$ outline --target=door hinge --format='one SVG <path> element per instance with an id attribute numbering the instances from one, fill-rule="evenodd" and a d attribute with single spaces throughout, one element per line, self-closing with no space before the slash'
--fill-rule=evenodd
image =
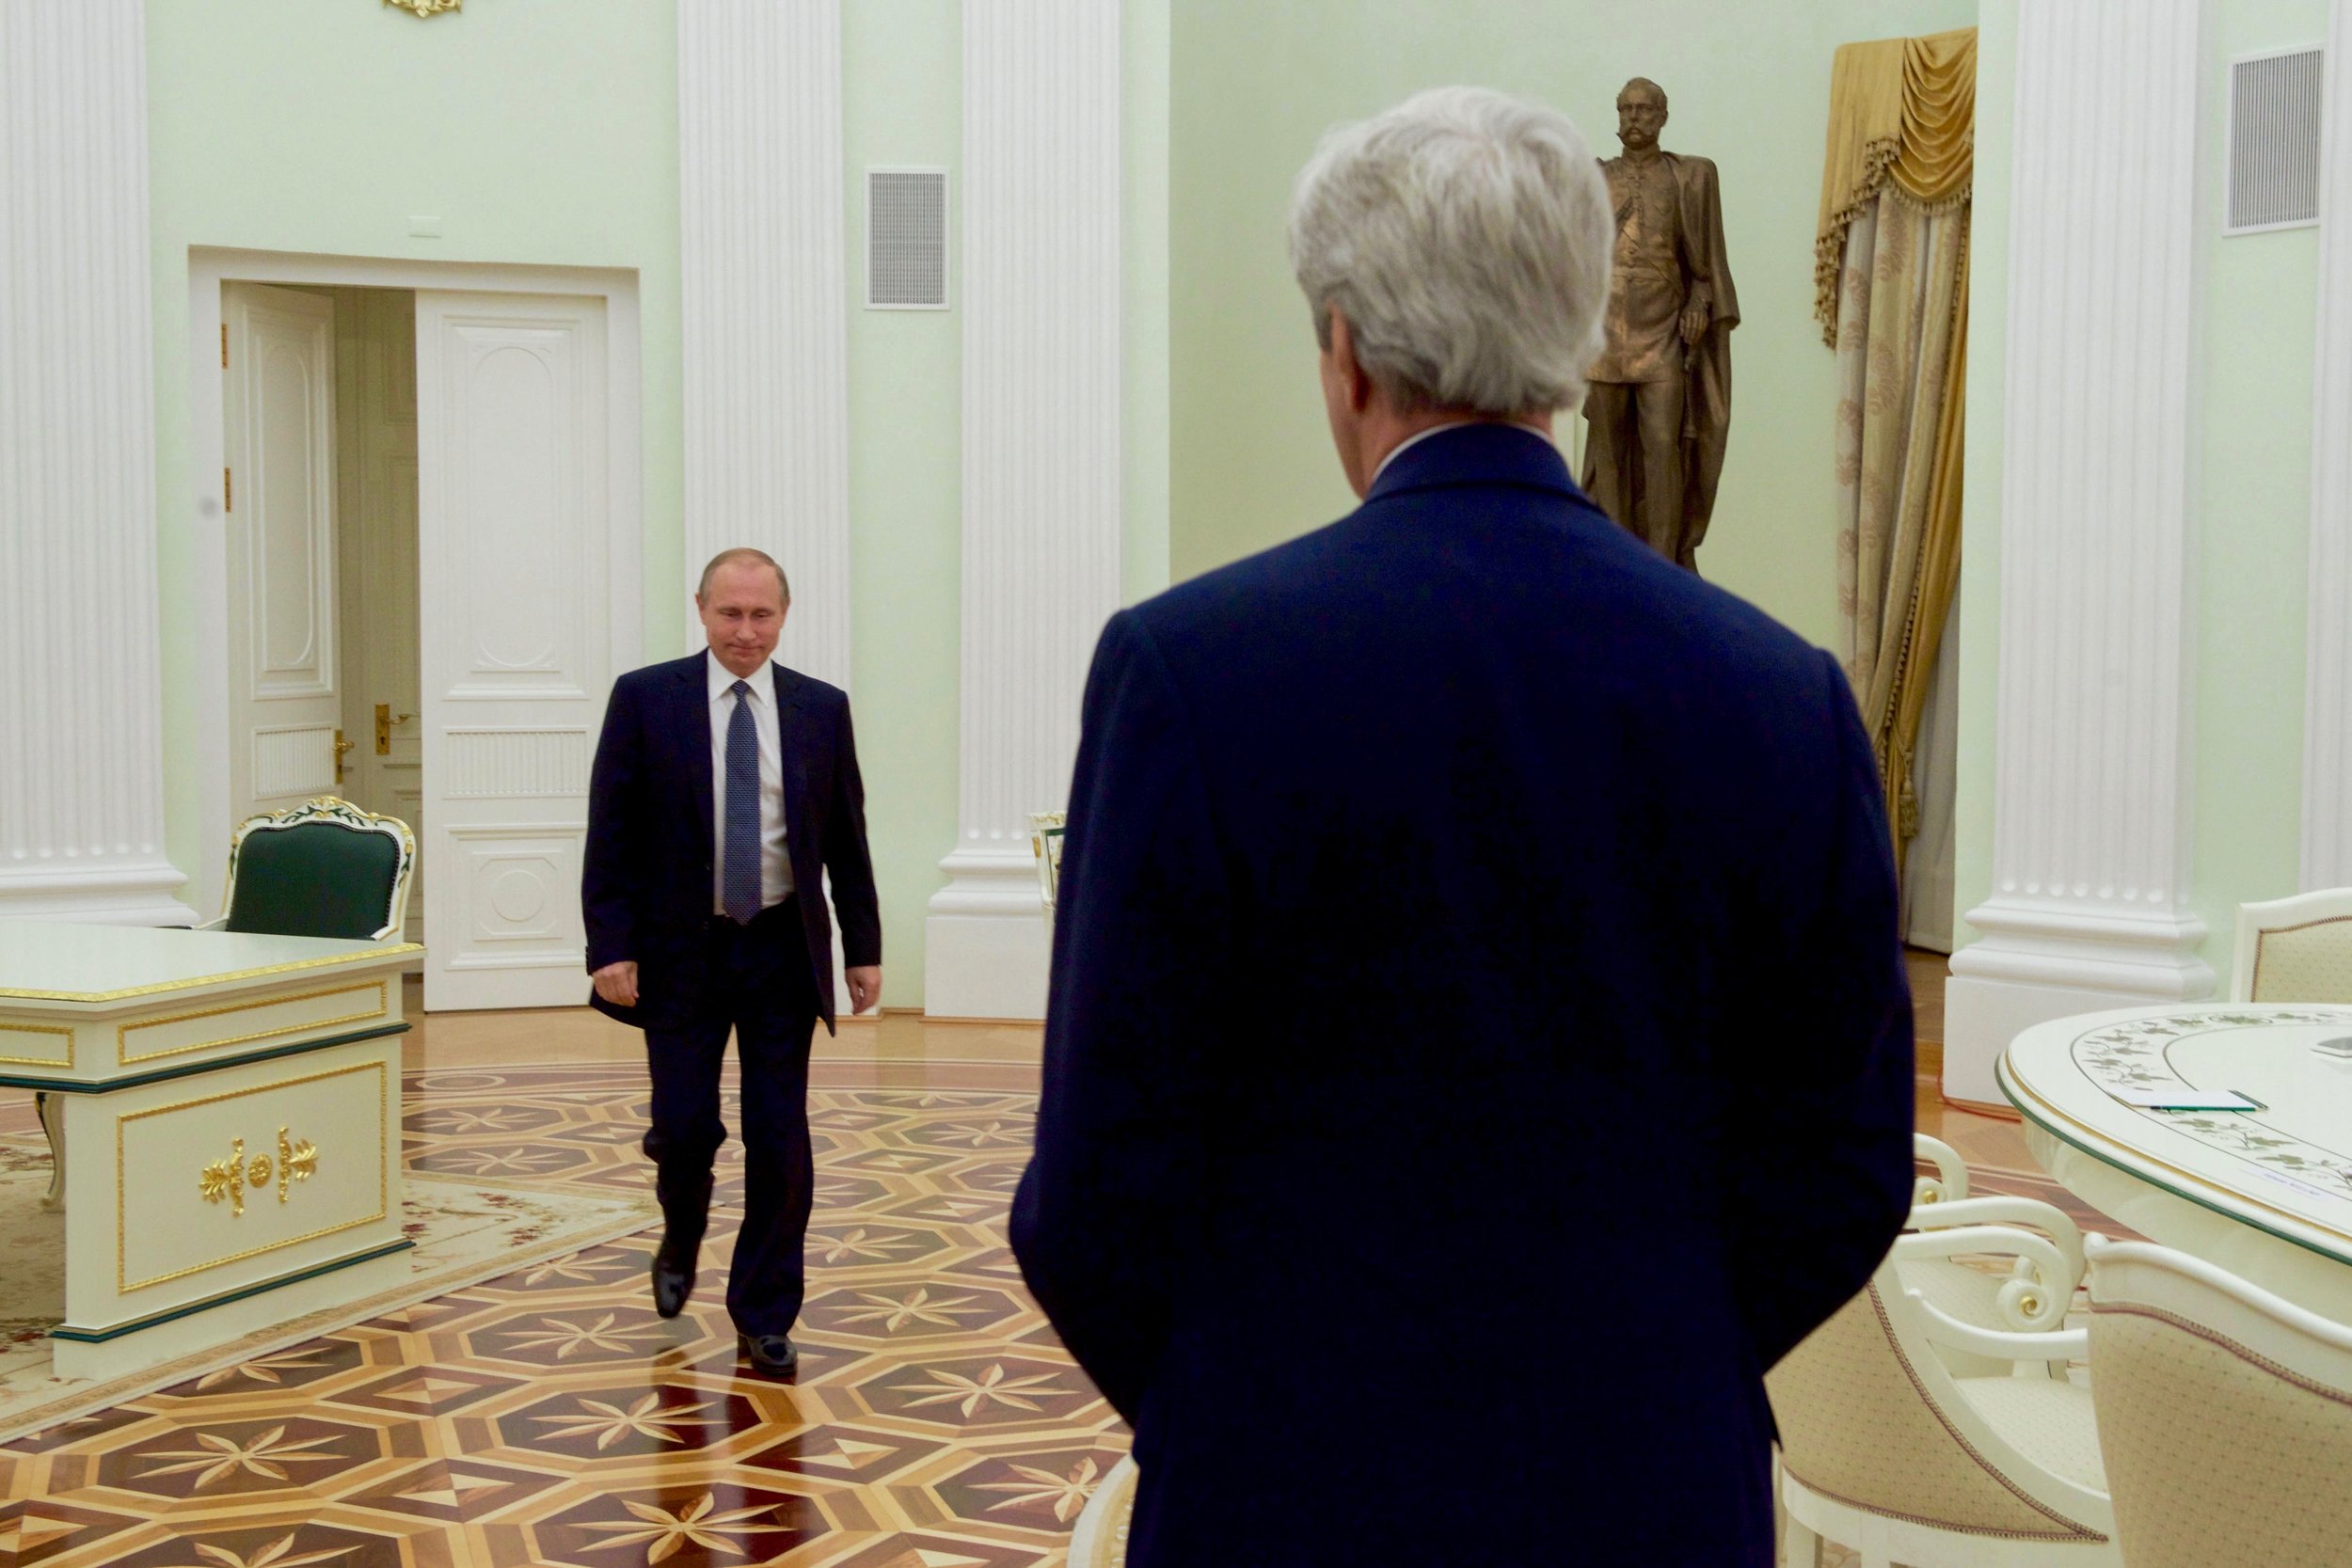
<path id="1" fill-rule="evenodd" d="M 227 512 L 232 509 L 232 483 L 231 470 L 225 465 L 223 474 L 223 511 Z"/>
<path id="2" fill-rule="evenodd" d="M 224 322 L 221 326 L 221 366 L 225 369 L 229 367 L 229 325 Z"/>

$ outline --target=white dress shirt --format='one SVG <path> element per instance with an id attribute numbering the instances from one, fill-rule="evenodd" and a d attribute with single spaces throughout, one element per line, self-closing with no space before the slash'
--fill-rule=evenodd
<path id="1" fill-rule="evenodd" d="M 1449 421 L 1429 427 L 1408 437 L 1391 450 L 1375 467 L 1367 487 L 1376 483 L 1380 474 L 1398 457 L 1414 446 L 1434 436 L 1472 424 L 1497 421 L 1463 420 Z M 1549 442 L 1554 441 L 1551 434 L 1535 426 L 1516 421 L 1502 421 L 1537 436 Z"/>
<path id="2" fill-rule="evenodd" d="M 773 906 L 793 894 L 795 887 L 787 848 L 779 731 L 772 666 L 745 678 L 750 704 L 758 756 L 762 908 Z M 723 914 L 726 833 L 727 735 L 738 698 L 731 689 L 739 678 L 712 653 L 706 654 L 710 708 L 714 820 L 713 913 Z"/>

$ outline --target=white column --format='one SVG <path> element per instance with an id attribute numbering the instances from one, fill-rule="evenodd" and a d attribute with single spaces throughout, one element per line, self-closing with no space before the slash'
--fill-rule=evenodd
<path id="1" fill-rule="evenodd" d="M 840 9 L 834 0 L 680 0 L 677 4 L 686 584 L 691 593 L 705 563 L 723 547 L 763 548 L 787 568 L 794 597 L 777 656 L 789 666 L 847 688 L 851 665 Z M 688 646 L 703 643 L 690 608 Z"/>
<path id="2" fill-rule="evenodd" d="M 2195 424 L 2202 274 L 2197 169 L 2205 71 L 2201 0 L 2024 0 L 2019 18 L 2004 427 L 1993 896 L 1965 916 L 1985 937 L 1955 957 L 1948 993 L 1944 1088 L 1956 1099 L 1998 1102 L 1993 1066 L 2018 1029 L 2066 1013 L 2204 995 L 2214 983 L 2189 901 L 2192 674 L 2189 568 L 2195 542 Z"/>
<path id="3" fill-rule="evenodd" d="M 926 1010 L 936 1017 L 1039 1018 L 1045 1003 L 1046 944 L 1026 816 L 1066 805 L 1087 664 L 1104 621 L 1119 606 L 1121 522 L 1120 7 L 1099 0 L 985 0 L 963 8 L 963 337 L 961 777 L 958 843 L 941 864 L 951 880 L 933 899 L 927 923 Z"/>
<path id="4" fill-rule="evenodd" d="M 156 356 L 151 307 L 143 8 L 138 0 L 8 0 L 0 6 L 0 913 L 146 925 L 190 921 L 191 911 L 174 896 L 186 879 L 165 858 L 153 392 Z"/>
<path id="5" fill-rule="evenodd" d="M 2333 0 L 2324 63 L 2319 261 L 2309 574 L 2301 881 L 2305 890 L 2352 885 L 2352 64 L 2342 52 L 2352 47 L 2352 0 Z"/>

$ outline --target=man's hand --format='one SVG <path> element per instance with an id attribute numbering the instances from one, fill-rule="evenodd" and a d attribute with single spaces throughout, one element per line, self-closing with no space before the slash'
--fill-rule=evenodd
<path id="1" fill-rule="evenodd" d="M 882 971 L 879 965 L 848 968 L 845 973 L 853 1014 L 865 1014 L 878 1004 L 882 984 Z"/>
<path id="2" fill-rule="evenodd" d="M 634 1006 L 638 1000 L 638 964 L 633 960 L 622 960 L 593 971 L 592 978 L 596 994 L 605 1001 L 617 1006 Z"/>

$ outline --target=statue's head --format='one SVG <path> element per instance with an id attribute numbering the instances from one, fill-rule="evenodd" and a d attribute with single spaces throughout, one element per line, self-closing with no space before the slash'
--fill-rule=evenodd
<path id="1" fill-rule="evenodd" d="M 1645 151 L 1655 148 L 1668 118 L 1667 96 L 1661 87 L 1648 78 L 1635 77 L 1625 84 L 1616 100 L 1619 139 L 1628 151 Z"/>

